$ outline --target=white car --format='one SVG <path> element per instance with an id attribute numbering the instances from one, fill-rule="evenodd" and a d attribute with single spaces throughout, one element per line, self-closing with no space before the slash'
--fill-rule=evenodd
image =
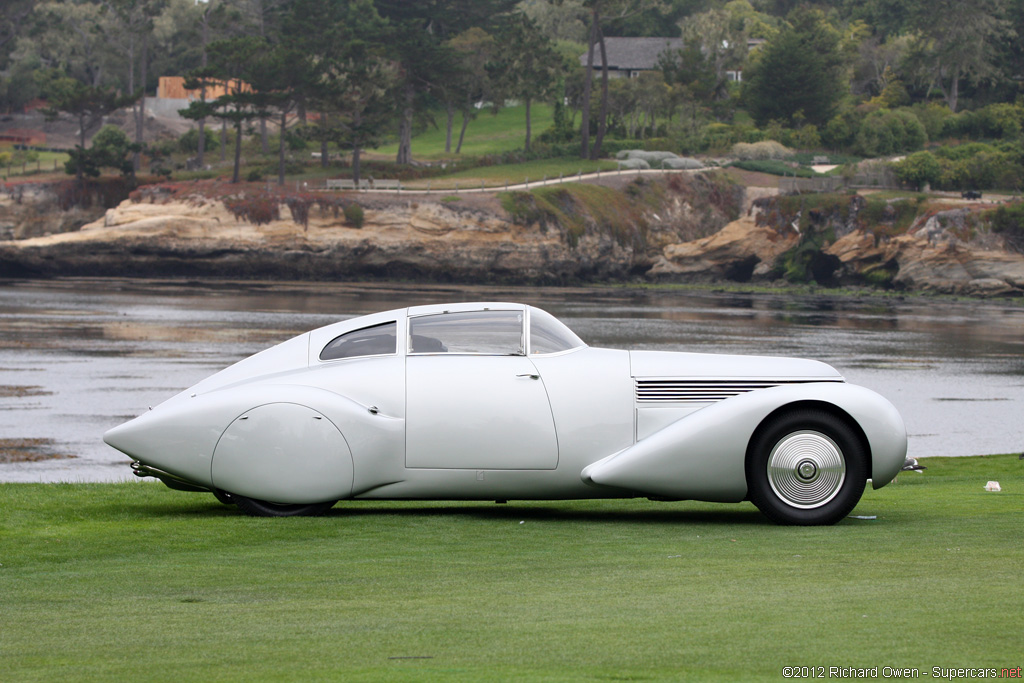
<path id="1" fill-rule="evenodd" d="M 658 500 L 751 501 L 776 523 L 831 524 L 851 513 L 869 479 L 876 489 L 892 480 L 904 463 L 908 438 L 901 417 L 891 403 L 868 389 L 849 384 L 828 364 L 798 359 L 590 348 L 552 315 L 532 306 L 507 303 L 461 303 L 410 307 L 352 319 L 308 332 L 246 359 L 206 379 L 137 418 L 105 433 L 104 441 L 133 458 L 137 476 L 156 476 L 173 489 L 211 492 L 251 515 L 279 516 L 323 513 L 341 499 L 444 499 L 485 500 L 649 497 Z"/>

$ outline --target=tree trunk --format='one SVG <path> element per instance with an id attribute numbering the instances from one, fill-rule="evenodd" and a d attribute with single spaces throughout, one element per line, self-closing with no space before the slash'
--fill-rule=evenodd
<path id="1" fill-rule="evenodd" d="M 601 57 L 602 71 L 602 91 L 598 125 L 597 137 L 591 151 L 591 159 L 595 160 L 600 157 L 603 140 L 606 131 L 608 106 L 609 78 L 606 48 L 603 33 L 598 26 L 598 33 Z"/>
<path id="2" fill-rule="evenodd" d="M 319 124 L 322 128 L 322 133 L 320 149 L 321 157 L 321 167 L 326 169 L 329 165 L 329 158 L 328 141 L 327 137 L 329 128 L 329 119 L 327 114 L 323 112 Z"/>
<path id="3" fill-rule="evenodd" d="M 145 104 L 145 97 L 147 76 L 148 46 L 148 33 L 143 35 L 142 40 L 140 62 L 140 82 L 141 93 L 136 132 L 136 143 L 141 146 L 144 142 Z M 141 168 L 141 151 L 136 151 L 133 156 L 133 167 L 134 173 L 138 173 Z"/>
<path id="4" fill-rule="evenodd" d="M 462 123 L 458 143 L 456 149 L 456 154 L 461 153 L 461 149 L 464 139 L 465 134 L 470 118 L 470 114 L 466 109 L 462 113 Z"/>
<path id="5" fill-rule="evenodd" d="M 135 34 L 131 33 L 129 37 L 128 52 L 128 91 L 134 96 L 136 91 L 135 86 Z M 142 121 L 140 116 L 139 103 L 137 100 L 132 106 L 132 112 L 135 125 L 135 141 L 139 143 L 141 136 Z M 138 152 L 132 152 L 132 163 L 133 167 L 137 172 L 140 162 Z"/>
<path id="6" fill-rule="evenodd" d="M 236 136 L 234 158 L 234 165 L 232 183 L 239 183 L 240 161 L 242 137 L 242 123 L 238 122 L 235 127 L 236 129 Z"/>
<path id="7" fill-rule="evenodd" d="M 526 121 L 526 135 L 524 151 L 529 153 L 531 149 L 531 98 L 529 97 L 524 98 L 525 103 Z"/>
<path id="8" fill-rule="evenodd" d="M 939 81 L 942 86 L 943 94 L 952 113 L 956 113 L 958 104 L 959 82 L 960 69 L 954 69 L 950 81 L 948 91 L 940 77 Z"/>
<path id="9" fill-rule="evenodd" d="M 269 144 L 267 127 L 266 122 L 266 118 L 261 116 L 259 121 L 261 144 L 261 152 L 265 155 L 269 154 Z"/>
<path id="10" fill-rule="evenodd" d="M 399 130 L 399 143 L 398 152 L 396 158 L 396 163 L 401 164 L 410 164 L 412 160 L 411 153 L 412 122 L 414 111 L 414 104 L 415 90 L 411 83 L 406 83 L 403 87 L 403 106 L 401 114 Z"/>
<path id="11" fill-rule="evenodd" d="M 588 159 L 590 155 L 589 143 L 590 137 L 589 123 L 590 113 L 590 104 L 592 89 L 594 53 L 594 46 L 596 42 L 598 21 L 597 9 L 594 9 L 591 14 L 591 25 L 588 43 L 587 64 L 585 74 L 582 101 L 581 144 L 581 151 L 580 155 L 582 159 Z"/>
<path id="12" fill-rule="evenodd" d="M 455 113 L 455 109 L 453 103 L 449 101 L 450 102 L 446 102 L 446 113 L 447 117 L 446 126 L 446 132 L 445 153 L 450 153 L 451 149 L 453 124 Z"/>
<path id="13" fill-rule="evenodd" d="M 227 132 L 227 119 L 222 119 L 220 155 L 221 159 L 220 160 L 222 163 L 226 161 L 226 151 L 228 135 Z"/>
<path id="14" fill-rule="evenodd" d="M 358 189 L 358 185 L 361 175 L 361 147 L 358 137 L 353 137 L 352 154 L 352 174 L 355 185 Z"/>
<path id="15" fill-rule="evenodd" d="M 278 182 L 279 186 L 283 186 L 285 182 L 285 131 L 287 114 L 287 110 L 282 110 L 281 117 L 279 144 L 279 167 Z"/>
<path id="16" fill-rule="evenodd" d="M 202 43 L 201 66 L 205 69 L 208 63 L 207 48 L 209 35 L 209 3 L 203 14 L 202 27 Z M 198 126 L 197 165 L 200 170 L 205 167 L 205 117 L 199 119 Z M 205 104 L 206 90 L 206 83 L 205 78 L 202 81 L 200 91 L 200 101 Z"/>

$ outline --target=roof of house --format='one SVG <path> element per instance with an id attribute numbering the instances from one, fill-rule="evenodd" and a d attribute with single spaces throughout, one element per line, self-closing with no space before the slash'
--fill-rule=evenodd
<path id="1" fill-rule="evenodd" d="M 636 38 L 606 37 L 605 43 L 608 65 L 609 69 L 628 70 L 652 70 L 656 68 L 659 56 L 667 50 L 677 50 L 683 47 L 683 38 L 651 37 Z M 595 45 L 594 67 L 600 69 L 600 56 L 599 47 Z M 587 62 L 587 55 L 585 51 L 580 58 L 581 65 L 585 66 Z"/>

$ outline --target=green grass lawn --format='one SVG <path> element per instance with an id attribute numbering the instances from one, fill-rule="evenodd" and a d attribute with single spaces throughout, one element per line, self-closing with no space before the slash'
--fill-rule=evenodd
<path id="1" fill-rule="evenodd" d="M 495 115 L 488 109 L 479 110 L 476 117 L 469 122 L 461 151 L 462 156 L 480 156 L 488 154 L 498 154 L 522 149 L 525 143 L 526 122 L 524 105 L 501 108 Z M 412 139 L 412 154 L 415 159 L 428 160 L 457 157 L 454 153 L 462 123 L 461 113 L 456 115 L 452 136 L 452 152 L 445 153 L 446 121 L 444 111 L 433 112 L 437 127 L 430 126 Z M 531 109 L 532 135 L 534 139 L 553 124 L 553 108 L 546 104 L 532 104 Z M 398 146 L 396 142 L 371 151 L 392 157 L 396 155 Z"/>
<path id="2" fill-rule="evenodd" d="M 42 174 L 64 173 L 64 164 L 69 159 L 69 155 L 63 152 L 37 151 L 35 160 L 22 163 L 15 158 L 0 164 L 0 177 L 9 178 Z M 17 153 L 10 147 L 0 147 L 0 152 Z"/>
<path id="3" fill-rule="evenodd" d="M 848 519 L 828 528 L 793 528 L 770 525 L 752 506 L 624 501 L 473 503 L 427 502 L 342 502 L 324 518 L 252 519 L 216 502 L 211 495 L 174 492 L 156 483 L 0 486 L 0 681 L 102 680 L 238 681 L 243 680 L 779 680 L 784 666 L 917 667 L 923 672 L 935 667 L 1015 667 L 1021 664 L 1021 635 L 1024 631 L 1024 463 L 1012 456 L 927 460 L 925 474 L 907 473 L 882 491 L 868 491 L 855 513 L 878 519 Z M 982 490 L 990 478 L 1002 482 L 1001 494 Z"/>

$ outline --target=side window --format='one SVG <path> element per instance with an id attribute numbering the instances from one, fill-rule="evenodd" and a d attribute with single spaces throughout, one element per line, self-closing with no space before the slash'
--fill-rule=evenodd
<path id="1" fill-rule="evenodd" d="M 530 314 L 530 354 L 547 354 L 565 351 L 585 345 L 583 341 L 561 322 L 546 312 L 539 309 L 533 308 Z"/>
<path id="2" fill-rule="evenodd" d="M 331 360 L 364 356 L 393 354 L 397 352 L 396 334 L 397 322 L 390 322 L 345 333 L 334 339 L 326 345 L 319 355 L 320 360 Z"/>
<path id="3" fill-rule="evenodd" d="M 524 355 L 523 322 L 524 313 L 520 311 L 474 311 L 431 315 L 411 318 L 409 323 L 410 329 L 410 353 L 455 353 L 501 355 Z"/>

